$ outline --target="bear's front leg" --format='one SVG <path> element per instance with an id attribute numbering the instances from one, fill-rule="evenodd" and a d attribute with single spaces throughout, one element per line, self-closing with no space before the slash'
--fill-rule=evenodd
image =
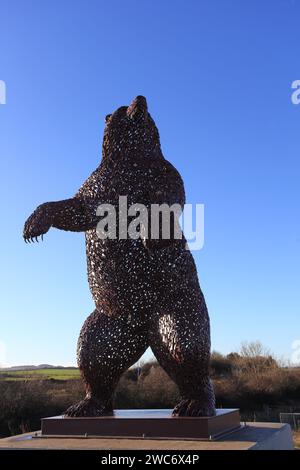
<path id="1" fill-rule="evenodd" d="M 23 233 L 23 237 L 26 242 L 30 242 L 36 240 L 37 242 L 39 236 L 43 237 L 44 234 L 48 232 L 53 223 L 54 214 L 53 213 L 53 208 L 52 203 L 44 203 L 37 207 L 35 211 L 32 213 L 25 223 Z"/>
<path id="2" fill-rule="evenodd" d="M 39 236 L 42 236 L 52 227 L 62 230 L 78 232 L 86 231 L 92 228 L 96 227 L 99 217 L 97 217 L 96 212 L 97 203 L 95 201 L 84 198 L 75 197 L 69 199 L 41 204 L 32 214 L 27 220 L 24 227 L 23 236 L 26 242 L 37 240 Z"/>

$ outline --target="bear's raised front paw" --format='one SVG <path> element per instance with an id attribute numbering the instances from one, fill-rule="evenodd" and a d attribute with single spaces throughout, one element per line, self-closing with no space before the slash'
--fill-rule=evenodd
<path id="1" fill-rule="evenodd" d="M 205 406 L 201 400 L 191 399 L 183 399 L 176 405 L 171 416 L 176 417 L 180 416 L 193 417 L 200 417 L 215 416 L 215 410 L 214 406 Z"/>
<path id="2" fill-rule="evenodd" d="M 63 414 L 68 417 L 93 417 L 102 416 L 113 415 L 113 411 L 111 407 L 108 406 L 102 402 L 93 398 L 86 398 L 81 401 L 69 407 Z"/>
<path id="3" fill-rule="evenodd" d="M 51 203 L 46 203 L 37 207 L 37 208 L 26 221 L 24 226 L 23 235 L 25 242 L 31 242 L 38 241 L 39 236 L 43 237 L 44 234 L 47 233 L 52 224 Z"/>

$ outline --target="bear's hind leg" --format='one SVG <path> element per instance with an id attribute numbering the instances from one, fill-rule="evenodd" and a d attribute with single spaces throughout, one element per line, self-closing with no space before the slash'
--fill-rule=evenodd
<path id="1" fill-rule="evenodd" d="M 113 395 L 118 382 L 122 374 L 132 365 L 138 360 L 148 347 L 148 328 L 141 322 L 119 318 L 112 318 L 96 309 L 87 319 L 82 328 L 78 342 L 78 364 L 85 384 L 86 396 L 83 400 L 68 408 L 65 413 L 66 416 L 101 416 L 108 415 L 113 413 Z"/>
<path id="2" fill-rule="evenodd" d="M 209 376 L 210 344 L 210 332 L 208 315 L 203 295 L 196 292 L 194 296 L 191 292 L 189 299 L 181 299 L 173 304 L 172 309 L 166 309 L 154 319 L 150 328 L 149 340 L 151 348 L 159 363 L 178 386 L 181 398 L 173 411 L 173 416 L 211 416 L 215 414 L 215 398 L 213 388 Z"/>

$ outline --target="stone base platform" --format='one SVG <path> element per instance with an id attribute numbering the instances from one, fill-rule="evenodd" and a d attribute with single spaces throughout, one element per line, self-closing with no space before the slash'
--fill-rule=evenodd
<path id="1" fill-rule="evenodd" d="M 132 438 L 201 439 L 211 440 L 216 438 L 222 434 L 227 433 L 240 428 L 240 417 L 238 409 L 220 409 L 216 410 L 216 415 L 211 417 L 172 417 L 172 410 L 157 410 L 115 410 L 114 416 L 94 417 L 67 417 L 61 416 L 42 419 L 42 426 L 41 433 L 42 437 L 57 436 L 105 437 L 122 438 L 128 437 Z"/>
<path id="2" fill-rule="evenodd" d="M 221 435 L 213 440 L 204 440 L 192 438 L 187 439 L 171 438 L 173 439 L 157 438 L 114 438 L 92 437 L 42 437 L 41 432 L 29 433 L 2 439 L 0 439 L 0 450 L 20 450 L 24 449 L 31 450 L 99 450 L 97 451 L 138 450 L 171 450 L 199 451 L 206 450 L 293 450 L 293 443 L 291 429 L 288 424 L 274 423 L 259 423 L 245 423 L 238 429 L 226 434 Z"/>
<path id="3" fill-rule="evenodd" d="M 0 450 L 20 450 L 24 449 L 35 450 L 131 450 L 192 450 L 196 451 L 211 450 L 293 450 L 293 444 L 290 426 L 286 424 L 274 423 L 246 423 L 246 425 L 239 430 L 231 434 L 214 441 L 207 441 L 188 439 L 183 440 L 175 439 L 170 440 L 162 439 L 135 439 L 124 438 L 120 439 L 112 438 L 48 438 L 34 437 L 36 433 L 31 433 L 0 439 Z M 39 431 L 36 436 L 41 436 Z"/>

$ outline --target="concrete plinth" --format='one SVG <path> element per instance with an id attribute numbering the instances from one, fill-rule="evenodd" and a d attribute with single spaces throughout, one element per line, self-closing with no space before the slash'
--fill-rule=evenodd
<path id="1" fill-rule="evenodd" d="M 157 450 L 193 450 L 197 451 L 206 450 L 293 450 L 293 443 L 291 429 L 288 424 L 272 423 L 244 423 L 246 424 L 236 431 L 212 441 L 207 441 L 192 439 L 183 439 L 115 438 L 47 437 L 41 437 L 41 432 L 24 434 L 3 439 L 0 439 L 0 449 L 7 449 L 11 450 L 15 449 L 64 450 Z"/>
<path id="2" fill-rule="evenodd" d="M 108 437 L 165 438 L 213 439 L 222 434 L 230 432 L 240 427 L 240 415 L 238 409 L 217 409 L 215 415 L 211 417 L 172 417 L 172 410 L 116 410 L 114 416 L 92 417 L 67 417 L 61 416 L 42 419 L 42 437 L 55 436 L 71 436 Z"/>

